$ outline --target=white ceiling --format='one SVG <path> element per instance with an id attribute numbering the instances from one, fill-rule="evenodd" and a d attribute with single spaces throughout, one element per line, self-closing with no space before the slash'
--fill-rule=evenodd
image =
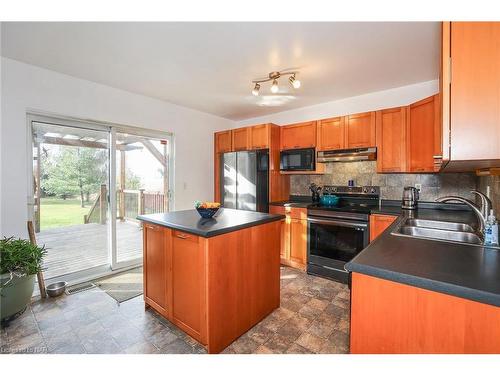
<path id="1" fill-rule="evenodd" d="M 92 23 L 19 22 L 12 23 L 2 22 L 2 56 L 18 60 L 66 74 L 167 101 L 235 120 L 240 120 L 367 93 L 434 79 L 438 78 L 440 27 L 438 22 L 372 23 Z M 264 76 L 272 70 L 299 69 L 302 88 L 294 91 L 282 77 L 279 95 L 269 95 L 269 85 L 262 85 L 260 97 L 253 97 L 251 80 Z"/>

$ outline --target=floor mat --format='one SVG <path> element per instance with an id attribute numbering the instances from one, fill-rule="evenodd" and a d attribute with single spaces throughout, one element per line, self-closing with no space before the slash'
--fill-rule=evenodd
<path id="1" fill-rule="evenodd" d="M 94 281 L 95 284 L 113 298 L 120 303 L 135 297 L 139 295 L 143 294 L 143 267 L 139 267 L 115 275 Z"/>

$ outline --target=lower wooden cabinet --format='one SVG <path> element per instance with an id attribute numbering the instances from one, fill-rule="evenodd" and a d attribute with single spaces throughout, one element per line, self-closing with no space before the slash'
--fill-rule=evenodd
<path id="1" fill-rule="evenodd" d="M 377 238 L 380 234 L 386 230 L 397 218 L 397 216 L 389 215 L 376 214 L 372 214 L 369 219 L 370 223 L 370 242 Z"/>
<path id="2" fill-rule="evenodd" d="M 143 225 L 144 277 L 144 295 L 150 305 L 153 305 L 164 313 L 167 313 L 167 285 L 165 282 L 167 275 L 169 265 L 165 248 L 168 245 L 165 231 L 163 227 L 149 223 Z"/>
<path id="3" fill-rule="evenodd" d="M 285 215 L 285 219 L 281 222 L 280 231 L 281 235 L 280 252 L 281 264 L 304 270 L 305 270 L 307 261 L 307 238 L 308 234 L 307 225 L 307 209 L 303 208 L 298 208 L 278 206 L 270 206 L 270 213 Z"/>
<path id="4" fill-rule="evenodd" d="M 180 326 L 192 336 L 203 342 L 205 325 L 203 323 L 203 317 L 205 309 L 205 279 L 204 275 L 205 271 L 205 254 L 199 237 L 194 235 L 178 231 L 172 231 L 172 256 L 171 279 L 172 287 L 175 292 L 172 296 L 172 317 L 175 323 Z"/>
<path id="5" fill-rule="evenodd" d="M 493 306 L 424 289 L 353 272 L 352 274 L 351 299 L 350 352 L 356 354 L 453 354 L 474 353 L 479 354 L 500 353 L 500 307 Z"/>
<path id="6" fill-rule="evenodd" d="M 205 299 L 205 254 L 200 238 L 194 235 L 169 229 L 158 225 L 144 223 L 144 294 L 145 302 L 170 320 L 201 343 L 206 344 Z"/>

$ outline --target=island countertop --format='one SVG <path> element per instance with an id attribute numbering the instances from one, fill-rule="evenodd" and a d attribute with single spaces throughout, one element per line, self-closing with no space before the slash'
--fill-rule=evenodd
<path id="1" fill-rule="evenodd" d="M 265 213 L 224 208 L 220 208 L 216 215 L 210 219 L 203 219 L 195 209 L 191 210 L 176 211 L 165 213 L 139 215 L 137 219 L 200 236 L 206 238 L 215 236 L 258 225 L 281 220 L 285 216 Z"/>

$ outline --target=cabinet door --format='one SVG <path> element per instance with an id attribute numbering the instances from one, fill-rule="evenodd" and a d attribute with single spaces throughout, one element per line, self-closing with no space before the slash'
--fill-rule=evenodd
<path id="1" fill-rule="evenodd" d="M 144 252 L 144 273 L 145 277 L 144 282 L 144 291 L 146 298 L 150 300 L 146 302 L 156 304 L 155 308 L 159 308 L 165 313 L 167 309 L 167 256 L 165 236 L 166 229 L 160 226 L 147 223 L 143 223 L 143 234 L 144 242 L 143 246 Z"/>
<path id="2" fill-rule="evenodd" d="M 205 308 L 205 280 L 204 265 L 205 261 L 203 248 L 201 244 L 202 239 L 197 236 L 178 231 L 173 231 L 172 242 L 172 288 L 174 292 L 172 296 L 172 316 L 176 323 L 184 330 L 198 339 L 203 340 L 203 320 Z"/>
<path id="3" fill-rule="evenodd" d="M 307 249 L 307 221 L 298 219 L 291 219 L 290 222 L 290 260 L 301 265 L 306 265 Z"/>
<path id="4" fill-rule="evenodd" d="M 334 118 L 328 119 L 318 121 L 317 132 L 317 149 L 321 151 L 330 150 L 343 149 L 345 145 L 345 140 L 344 123 L 345 117 L 338 117 Z"/>
<path id="5" fill-rule="evenodd" d="M 217 153 L 221 153 L 228 152 L 232 151 L 232 139 L 231 130 L 227 130 L 229 131 L 224 131 L 215 133 L 215 152 Z"/>
<path id="6" fill-rule="evenodd" d="M 345 132 L 346 140 L 345 144 L 346 148 L 354 148 L 375 147 L 376 142 L 375 131 L 376 133 L 375 122 L 376 124 L 375 116 L 375 112 L 368 112 L 346 116 Z"/>
<path id="7" fill-rule="evenodd" d="M 377 146 L 377 172 L 381 173 L 388 172 L 404 172 L 406 167 L 406 111 L 405 107 L 396 108 L 377 111 L 376 116 Z"/>
<path id="8" fill-rule="evenodd" d="M 500 159 L 500 22 L 451 22 L 451 29 L 451 160 L 461 160 Z"/>
<path id="9" fill-rule="evenodd" d="M 250 127 L 250 149 L 266 149 L 270 147 L 270 124 L 264 124 L 262 125 L 258 125 Z"/>
<path id="10" fill-rule="evenodd" d="M 290 237 L 290 219 L 288 214 L 287 217 L 281 221 L 280 228 L 280 256 L 282 264 L 287 264 L 287 259 L 289 259 Z M 281 206 L 269 206 L 269 213 L 271 214 L 286 215 L 286 211 L 285 207 Z"/>
<path id="11" fill-rule="evenodd" d="M 388 215 L 372 214 L 374 215 L 370 215 L 370 241 L 373 241 L 375 239 L 391 225 L 397 218 L 396 216 Z"/>
<path id="12" fill-rule="evenodd" d="M 249 128 L 245 127 L 245 128 L 236 129 L 232 130 L 232 147 L 233 151 L 248 150 L 249 148 Z"/>
<path id="13" fill-rule="evenodd" d="M 314 148 L 316 145 L 316 121 L 309 122 L 283 126 L 280 128 L 281 134 L 281 149 L 306 148 Z"/>
<path id="14" fill-rule="evenodd" d="M 412 104 L 408 107 L 407 130 L 407 172 L 434 172 L 434 156 L 439 157 L 442 155 L 435 155 L 436 143 L 435 145 L 436 138 L 440 138 L 437 133 L 441 131 L 440 124 L 440 120 L 439 95 L 435 95 Z"/>

